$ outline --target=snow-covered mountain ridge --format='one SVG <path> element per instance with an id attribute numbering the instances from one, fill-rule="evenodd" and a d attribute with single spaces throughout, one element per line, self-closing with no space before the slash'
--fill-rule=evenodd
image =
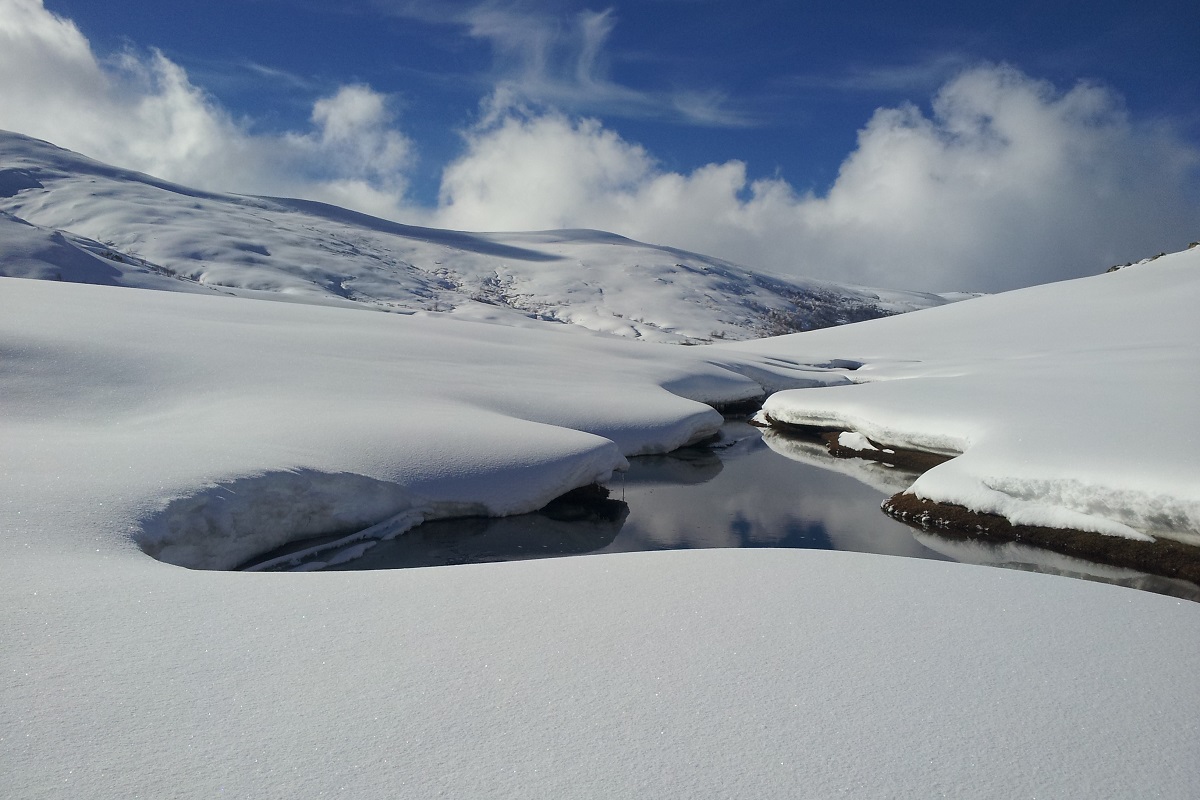
<path id="1" fill-rule="evenodd" d="M 223 292 L 323 304 L 356 304 L 402 312 L 450 312 L 467 318 L 519 325 L 545 319 L 633 338 L 691 343 L 723 339 L 738 340 L 831 326 L 944 304 L 964 296 L 878 290 L 819 281 L 766 276 L 715 258 L 585 229 L 522 233 L 470 233 L 409 226 L 311 201 L 218 194 L 200 191 L 108 165 L 20 134 L 0 132 L 0 275 L 197 292 Z"/>

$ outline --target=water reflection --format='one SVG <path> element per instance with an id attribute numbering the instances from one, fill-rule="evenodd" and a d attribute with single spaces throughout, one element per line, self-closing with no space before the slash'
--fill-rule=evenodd
<path id="1" fill-rule="evenodd" d="M 1200 588 L 1190 583 L 1087 562 L 1021 544 L 974 541 L 917 530 L 880 512 L 882 499 L 910 486 L 917 474 L 873 462 L 831 457 L 822 444 L 735 422 L 727 422 L 715 444 L 682 449 L 671 454 L 630 459 L 630 470 L 611 479 L 609 500 L 557 501 L 538 513 L 502 518 L 463 518 L 426 523 L 390 541 L 364 542 L 318 551 L 312 541 L 293 544 L 290 554 L 314 551 L 296 562 L 280 551 L 270 554 L 282 569 L 394 569 L 601 553 L 694 548 L 751 547 L 834 549 L 1008 567 L 1108 582 L 1200 601 Z"/>
<path id="2" fill-rule="evenodd" d="M 888 492 L 849 476 L 799 459 L 773 436 L 742 422 L 728 422 L 714 446 L 685 448 L 667 455 L 632 458 L 629 471 L 615 476 L 609 484 L 610 500 L 603 504 L 553 506 L 536 513 L 496 519 L 474 518 L 429 522 L 395 539 L 343 551 L 356 557 L 343 563 L 340 553 L 315 556 L 299 566 L 305 569 L 383 569 L 485 562 L 595 553 L 723 547 L 769 547 L 835 549 L 949 560 L 916 540 L 909 528 L 879 512 L 879 504 Z M 789 453 L 782 459 L 776 451 Z"/>
<path id="3" fill-rule="evenodd" d="M 602 550 L 613 542 L 620 531 L 628 513 L 628 506 L 618 501 L 610 500 L 584 506 L 552 507 L 537 513 L 501 518 L 463 518 L 428 522 L 392 540 L 380 542 L 355 559 L 322 567 L 326 570 L 388 569 L 489 562 L 576 555 Z"/>
<path id="4" fill-rule="evenodd" d="M 678 459 L 675 454 L 647 459 L 631 459 L 631 469 L 609 485 L 619 497 L 622 488 L 631 513 L 617 538 L 601 552 L 726 547 L 781 547 L 849 550 L 945 560 L 944 556 L 915 541 L 908 527 L 880 513 L 879 504 L 889 493 L 845 475 L 790 456 L 782 459 L 758 428 L 732 421 L 726 425 L 715 448 Z M 702 463 L 707 475 L 702 489 L 678 483 L 679 473 L 698 475 Z"/>
<path id="5" fill-rule="evenodd" d="M 787 458 L 826 470 L 844 474 L 868 486 L 887 497 L 904 490 L 916 480 L 918 473 L 881 463 L 862 459 L 848 459 L 835 457 L 829 453 L 824 443 L 789 435 L 773 429 L 764 429 L 762 433 L 765 444 L 774 452 Z"/>
<path id="6" fill-rule="evenodd" d="M 1091 562 L 1017 542 L 994 542 L 950 536 L 934 531 L 913 530 L 913 535 L 918 541 L 956 561 L 965 563 L 1001 567 L 1101 582 L 1167 595 L 1200 602 L 1200 587 L 1188 581 L 1144 573 L 1133 569 Z"/>

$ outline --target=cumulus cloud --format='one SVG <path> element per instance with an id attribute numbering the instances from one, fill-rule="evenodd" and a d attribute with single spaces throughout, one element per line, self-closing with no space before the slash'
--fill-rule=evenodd
<path id="1" fill-rule="evenodd" d="M 654 162 L 642 147 L 625 141 L 593 119 L 573 121 L 558 113 L 523 118 L 509 112 L 484 132 L 470 139 L 467 153 L 445 170 L 442 181 L 440 220 L 449 227 L 482 227 L 495 230 L 528 229 L 535 227 L 597 227 L 583 220 L 599 221 L 598 213 L 614 218 L 604 207 L 616 203 L 655 179 Z"/>
<path id="2" fill-rule="evenodd" d="M 40 0 L 0 0 L 0 128 L 15 130 L 106 161 L 193 186 L 212 190 L 300 196 L 329 201 L 372 213 L 395 216 L 405 211 L 406 174 L 413 158 L 411 142 L 396 129 L 387 98 L 363 85 L 348 85 L 314 103 L 310 130 L 268 134 L 253 134 L 248 123 L 235 119 L 189 80 L 184 70 L 157 51 L 144 55 L 128 51 L 106 62 L 97 58 L 87 40 L 73 23 L 47 11 Z"/>
<path id="3" fill-rule="evenodd" d="M 750 179 L 744 162 L 709 164 L 686 174 L 663 171 L 643 149 L 593 121 L 510 109 L 470 134 L 466 153 L 445 170 L 439 218 L 444 225 L 473 228 L 597 227 L 721 256 L 774 271 L 903 288 L 1000 290 L 1092 273 L 1110 264 L 1185 245 L 1200 227 L 1197 198 L 1198 154 L 1165 128 L 1133 123 L 1112 91 L 1083 83 L 1063 93 L 1008 66 L 981 66 L 962 72 L 936 93 L 929 114 L 912 105 L 878 110 L 859 134 L 857 146 L 827 193 L 800 192 L 780 178 Z"/>

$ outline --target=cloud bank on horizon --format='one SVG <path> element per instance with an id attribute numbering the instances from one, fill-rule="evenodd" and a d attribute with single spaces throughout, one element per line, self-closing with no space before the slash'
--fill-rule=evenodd
<path id="1" fill-rule="evenodd" d="M 762 270 L 906 289 L 995 291 L 1093 273 L 1113 263 L 1182 247 L 1200 235 L 1200 152 L 1165 124 L 1133 120 L 1114 90 L 1082 82 L 1065 91 L 1006 64 L 964 66 L 937 91 L 927 111 L 912 103 L 879 108 L 863 127 L 828 191 L 800 190 L 781 178 L 751 179 L 747 164 L 736 159 L 673 172 L 648 150 L 600 121 L 572 110 L 568 101 L 572 84 L 628 104 L 632 100 L 597 67 L 613 20 L 606 13 L 579 17 L 572 83 L 546 78 L 572 70 L 546 68 L 550 44 L 521 54 L 511 47 L 500 55 L 520 61 L 487 93 L 476 123 L 463 132 L 463 150 L 444 167 L 437 204 L 421 206 L 408 191 L 417 150 L 389 96 L 363 83 L 348 83 L 314 102 L 306 129 L 269 133 L 224 108 L 162 52 L 127 50 L 103 59 L 73 22 L 47 11 L 40 0 L 0 0 L 0 127 L 32 135 L 111 163 L 209 190 L 308 197 L 411 223 L 474 230 L 596 228 L 722 257 Z M 501 18 L 465 17 L 473 35 L 512 44 Z M 724 114 L 717 103 L 697 102 L 692 118 Z"/>

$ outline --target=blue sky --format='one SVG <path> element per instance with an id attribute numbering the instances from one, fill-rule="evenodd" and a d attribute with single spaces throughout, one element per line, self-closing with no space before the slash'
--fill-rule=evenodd
<path id="1" fill-rule="evenodd" d="M 907 101 L 927 104 L 935 89 L 964 67 L 981 62 L 1007 63 L 1066 88 L 1080 79 L 1103 83 L 1119 92 L 1133 114 L 1172 119 L 1194 140 L 1200 140 L 1200 6 L 1194 2 L 969 2 L 954 1 L 805 3 L 786 0 L 645 0 L 607 5 L 562 1 L 501 3 L 278 0 L 178 0 L 167 6 L 142 0 L 49 0 L 46 8 L 75 20 L 101 54 L 132 48 L 157 47 L 231 111 L 248 116 L 263 129 L 291 129 L 308 117 L 314 98 L 348 82 L 360 82 L 396 97 L 404 130 L 415 139 L 418 161 L 415 199 L 434 202 L 441 168 L 462 148 L 455 132 L 477 119 L 480 101 L 499 83 L 512 83 L 532 100 L 602 119 L 676 171 L 731 159 L 745 160 L 754 175 L 781 175 L 797 187 L 827 188 L 874 108 Z M 594 60 L 585 65 L 585 19 L 598 14 Z M 690 110 L 672 107 L 690 97 L 697 107 Z"/>
<path id="2" fill-rule="evenodd" d="M 660 0 L 592 5 L 570 0 L 241 0 L 179 0 L 167 6 L 136 0 L 0 0 L 0 124 L 102 159 L 213 190 L 306 196 L 416 223 L 476 229 L 593 227 L 717 255 L 761 269 L 906 288 L 997 290 L 1075 275 L 1200 240 L 1200 7 L 1194 2 L 1104 3 L 1004 2 L 827 3 Z"/>

